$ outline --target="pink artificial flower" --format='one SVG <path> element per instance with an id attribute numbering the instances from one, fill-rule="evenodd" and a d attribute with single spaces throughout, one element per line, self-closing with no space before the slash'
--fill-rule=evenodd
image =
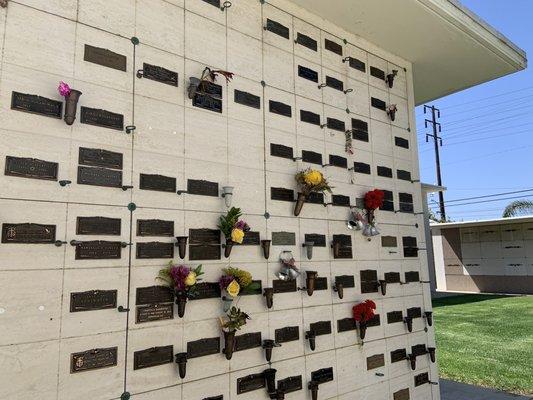
<path id="1" fill-rule="evenodd" d="M 62 81 L 61 81 L 59 85 L 58 90 L 61 96 L 66 97 L 71 93 L 71 90 L 68 84 Z"/>

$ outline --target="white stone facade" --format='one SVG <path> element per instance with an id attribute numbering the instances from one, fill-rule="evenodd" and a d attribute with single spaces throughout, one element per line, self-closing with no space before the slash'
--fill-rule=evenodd
<path id="1" fill-rule="evenodd" d="M 419 345 L 434 347 L 434 328 L 422 317 L 414 319 L 411 334 L 403 322 L 388 323 L 387 313 L 420 307 L 421 314 L 431 312 L 420 192 L 411 64 L 285 1 L 236 0 L 223 12 L 210 0 L 17 0 L 0 9 L 0 159 L 6 162 L 6 172 L 0 176 L 0 221 L 3 233 L 8 224 L 34 223 L 55 226 L 55 240 L 66 243 L 0 243 L 0 400 L 120 399 L 126 391 L 134 400 L 198 400 L 222 395 L 225 400 L 269 399 L 265 388 L 237 395 L 237 380 L 268 368 L 262 348 L 237 351 L 229 362 L 221 353 L 188 360 L 186 377 L 180 380 L 175 362 L 134 370 L 134 352 L 160 346 L 173 346 L 173 354 L 186 351 L 188 341 L 221 336 L 218 318 L 223 313 L 220 299 L 190 300 L 184 317 L 136 324 L 136 288 L 154 286 L 158 270 L 170 260 L 136 258 L 139 242 L 175 242 L 173 237 L 137 236 L 137 220 L 154 219 L 173 221 L 174 236 L 189 235 L 189 229 L 215 228 L 220 214 L 226 211 L 223 198 L 140 189 L 140 173 L 176 178 L 176 190 L 186 190 L 189 179 L 206 180 L 234 188 L 233 205 L 242 208 L 247 222 L 264 240 L 281 231 L 295 233 L 295 245 L 272 246 L 269 260 L 264 259 L 260 246 L 235 247 L 229 259 L 192 261 L 182 260 L 188 265 L 204 264 L 204 281 L 217 281 L 227 263 L 249 270 L 263 288 L 272 286 L 281 250 L 291 250 L 302 270 L 314 270 L 327 279 L 327 288 L 308 296 L 305 291 L 275 294 L 273 308 L 268 310 L 263 295 L 243 296 L 238 305 L 253 317 L 240 333 L 261 332 L 262 339 L 274 339 L 276 329 L 297 325 L 300 337 L 273 350 L 272 364 L 278 380 L 301 375 L 303 388 L 286 394 L 287 399 L 312 399 L 307 386 L 314 371 L 332 367 L 333 380 L 319 384 L 318 399 L 439 400 L 438 386 L 427 383 L 415 385 L 415 378 L 427 373 L 430 382 L 438 382 L 437 368 L 426 355 L 419 356 L 414 372 L 406 360 L 391 362 L 391 352 Z M 376 212 L 381 236 L 396 237 L 397 247 L 383 247 L 379 236 L 370 240 L 346 228 L 348 207 L 307 203 L 299 217 L 293 217 L 294 202 L 271 200 L 271 187 L 296 190 L 294 173 L 309 166 L 320 169 L 330 181 L 335 195 L 348 196 L 352 206 L 369 190 L 379 188 L 393 192 L 393 210 Z M 12 109 L 13 91 L 63 102 L 56 89 L 60 80 L 81 91 L 76 121 L 70 127 L 61 119 Z M 121 174 L 123 188 L 79 184 L 80 148 L 99 149 L 122 154 Z M 205 66 L 234 72 L 234 80 L 222 86 L 221 113 L 195 107 L 186 94 L 190 76 L 198 77 Z M 354 331 L 338 332 L 338 321 L 352 316 L 351 307 L 366 298 L 376 301 L 381 324 L 369 328 L 363 346 Z M 34 158 L 59 164 L 55 179 L 31 179 L 7 174 L 7 157 Z M 345 132 L 301 121 L 301 110 L 320 115 L 320 125 L 332 117 L 351 129 L 353 118 L 368 124 L 368 141 L 353 140 L 354 155 L 345 153 Z M 130 313 L 111 308 L 71 313 L 71 294 L 93 290 L 116 290 L 116 307 L 130 308 Z M 117 347 L 116 366 L 71 373 L 71 354 L 93 349 Z M 77 259 L 71 240 L 125 242 L 118 258 L 94 260 Z M 133 133 L 83 123 L 80 106 L 106 110 L 123 116 L 124 126 L 135 125 Z M 330 155 L 346 157 L 347 167 L 326 166 L 271 156 L 270 144 L 290 146 L 298 159 L 304 150 L 322 154 L 322 164 L 329 164 Z M 79 217 L 120 218 L 119 235 L 83 235 L 76 229 Z M 86 45 L 107 49 L 126 58 L 125 71 L 84 60 Z M 388 273 L 399 273 L 401 283 L 388 283 L 387 292 L 361 293 L 361 271 L 375 270 L 380 280 Z M 146 63 L 178 73 L 178 87 L 136 76 Z M 330 244 L 337 234 L 351 236 L 353 258 L 335 260 Z M 316 321 L 331 321 L 332 334 L 318 336 L 312 352 L 304 332 Z M 316 247 L 311 261 L 301 245 L 310 233 L 326 235 L 326 247 Z M 342 300 L 333 289 L 336 275 L 353 275 L 356 287 L 345 289 Z M 236 89 L 260 97 L 259 109 L 234 102 Z M 394 123 L 383 110 L 371 105 L 371 97 L 399 107 Z M 387 74 L 398 69 L 393 88 L 369 73 L 372 66 Z M 415 237 L 419 256 L 404 257 L 402 237 Z M 399 193 L 412 194 L 414 212 L 400 212 Z M 290 117 L 270 112 L 270 100 L 290 106 Z M 265 29 L 270 19 L 288 30 L 288 38 Z M 316 40 L 316 51 L 295 42 L 299 33 Z M 367 358 L 383 354 L 384 365 L 367 371 Z M 340 81 L 347 93 L 331 87 L 317 87 L 330 77 Z M 299 65 L 316 72 L 316 82 L 299 76 Z M 355 162 L 369 165 L 370 174 L 350 172 Z M 349 56 L 364 63 L 364 68 L 355 68 L 342 59 Z M 325 48 L 326 41 L 336 43 L 343 55 Z M 397 179 L 397 170 L 410 172 L 410 180 Z M 378 175 L 378 167 L 390 168 L 392 177 Z M 418 272 L 418 279 L 406 284 L 406 273 Z"/>

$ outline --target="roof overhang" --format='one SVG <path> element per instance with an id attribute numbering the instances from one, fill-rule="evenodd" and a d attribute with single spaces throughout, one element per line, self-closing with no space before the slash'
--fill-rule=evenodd
<path id="1" fill-rule="evenodd" d="M 479 226 L 511 224 L 516 223 L 528 223 L 533 222 L 533 216 L 524 216 L 520 217 L 502 218 L 486 220 L 470 221 L 461 222 L 439 223 L 431 223 L 430 225 L 431 229 L 440 229 L 462 227 L 470 227 Z"/>
<path id="2" fill-rule="evenodd" d="M 295 4 L 352 33 L 413 64 L 415 101 L 417 105 L 454 93 L 509 74 L 525 69 L 527 64 L 526 53 L 476 15 L 454 0 L 292 0 Z"/>
<path id="3" fill-rule="evenodd" d="M 443 192 L 447 190 L 447 188 L 443 186 L 436 185 L 424 183 L 421 183 L 421 188 L 423 192 L 427 194 L 432 193 L 439 192 Z"/>

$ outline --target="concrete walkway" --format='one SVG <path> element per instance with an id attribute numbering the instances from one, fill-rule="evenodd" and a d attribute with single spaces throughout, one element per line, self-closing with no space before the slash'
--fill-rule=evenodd
<path id="1" fill-rule="evenodd" d="M 533 399 L 532 397 L 528 397 L 511 394 L 495 390 L 456 382 L 448 380 L 441 379 L 440 384 L 441 400 L 529 400 Z"/>

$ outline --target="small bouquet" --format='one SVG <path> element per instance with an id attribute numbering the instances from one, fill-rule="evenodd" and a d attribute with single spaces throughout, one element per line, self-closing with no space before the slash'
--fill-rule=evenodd
<path id="1" fill-rule="evenodd" d="M 241 329 L 247 322 L 250 318 L 248 314 L 244 312 L 240 309 L 236 307 L 232 307 L 226 314 L 227 321 L 225 321 L 220 317 L 220 321 L 224 336 L 225 346 L 224 350 L 223 350 L 227 360 L 230 360 L 234 351 L 235 341 L 235 335 L 236 331 Z"/>
<path id="2" fill-rule="evenodd" d="M 251 273 L 244 270 L 232 267 L 222 269 L 224 275 L 220 278 L 219 283 L 221 290 L 226 292 L 232 300 L 241 294 L 251 294 L 260 289 L 260 282 L 254 282 Z"/>
<path id="3" fill-rule="evenodd" d="M 369 237 L 379 235 L 380 232 L 377 229 L 375 225 L 375 210 L 383 206 L 384 198 L 384 191 L 377 189 L 373 189 L 375 190 L 370 191 L 365 194 L 364 200 L 366 212 L 366 218 L 367 222 L 363 230 L 362 235 Z"/>
<path id="4" fill-rule="evenodd" d="M 397 105 L 395 104 L 390 104 L 387 108 L 387 110 L 386 111 L 389 116 L 391 120 L 391 121 L 395 121 L 395 115 L 397 111 Z"/>
<path id="5" fill-rule="evenodd" d="M 286 281 L 296 279 L 300 274 L 299 270 L 295 264 L 295 260 L 292 254 L 292 252 L 288 251 L 283 251 L 280 255 L 280 259 L 282 266 L 280 270 L 276 275 L 278 279 Z"/>
<path id="6" fill-rule="evenodd" d="M 251 229 L 246 222 L 239 219 L 242 214 L 240 208 L 232 207 L 227 213 L 226 215 L 220 216 L 218 227 L 226 239 L 225 250 L 225 258 L 230 256 L 232 247 L 234 243 L 242 244 L 245 234 Z"/>
<path id="7" fill-rule="evenodd" d="M 197 266 L 196 268 L 192 269 L 183 265 L 176 265 L 170 262 L 168 266 L 159 271 L 158 278 L 163 281 L 174 290 L 177 306 L 178 304 L 178 314 L 180 318 L 183 317 L 187 300 L 196 297 L 198 294 L 198 290 L 197 283 L 201 281 L 200 275 L 203 275 L 202 269 L 202 265 Z"/>
<path id="8" fill-rule="evenodd" d="M 215 97 L 208 89 L 209 83 L 214 83 L 219 75 L 222 75 L 226 80 L 226 82 L 230 82 L 233 78 L 233 73 L 228 71 L 220 70 L 213 70 L 209 67 L 205 67 L 200 78 L 190 77 L 189 80 L 188 95 L 190 99 L 193 99 L 196 94 L 200 94 L 208 95 L 211 97 Z"/>
<path id="9" fill-rule="evenodd" d="M 327 192 L 331 193 L 331 187 L 321 172 L 310 168 L 298 172 L 295 177 L 299 190 L 297 201 L 294 212 L 295 217 L 299 215 L 306 199 L 312 192 Z"/>
<path id="10" fill-rule="evenodd" d="M 366 300 L 352 307 L 352 311 L 354 320 L 359 324 L 360 332 L 360 337 L 362 341 L 365 337 L 367 327 L 367 323 L 375 316 L 376 304 L 371 300 Z"/>

